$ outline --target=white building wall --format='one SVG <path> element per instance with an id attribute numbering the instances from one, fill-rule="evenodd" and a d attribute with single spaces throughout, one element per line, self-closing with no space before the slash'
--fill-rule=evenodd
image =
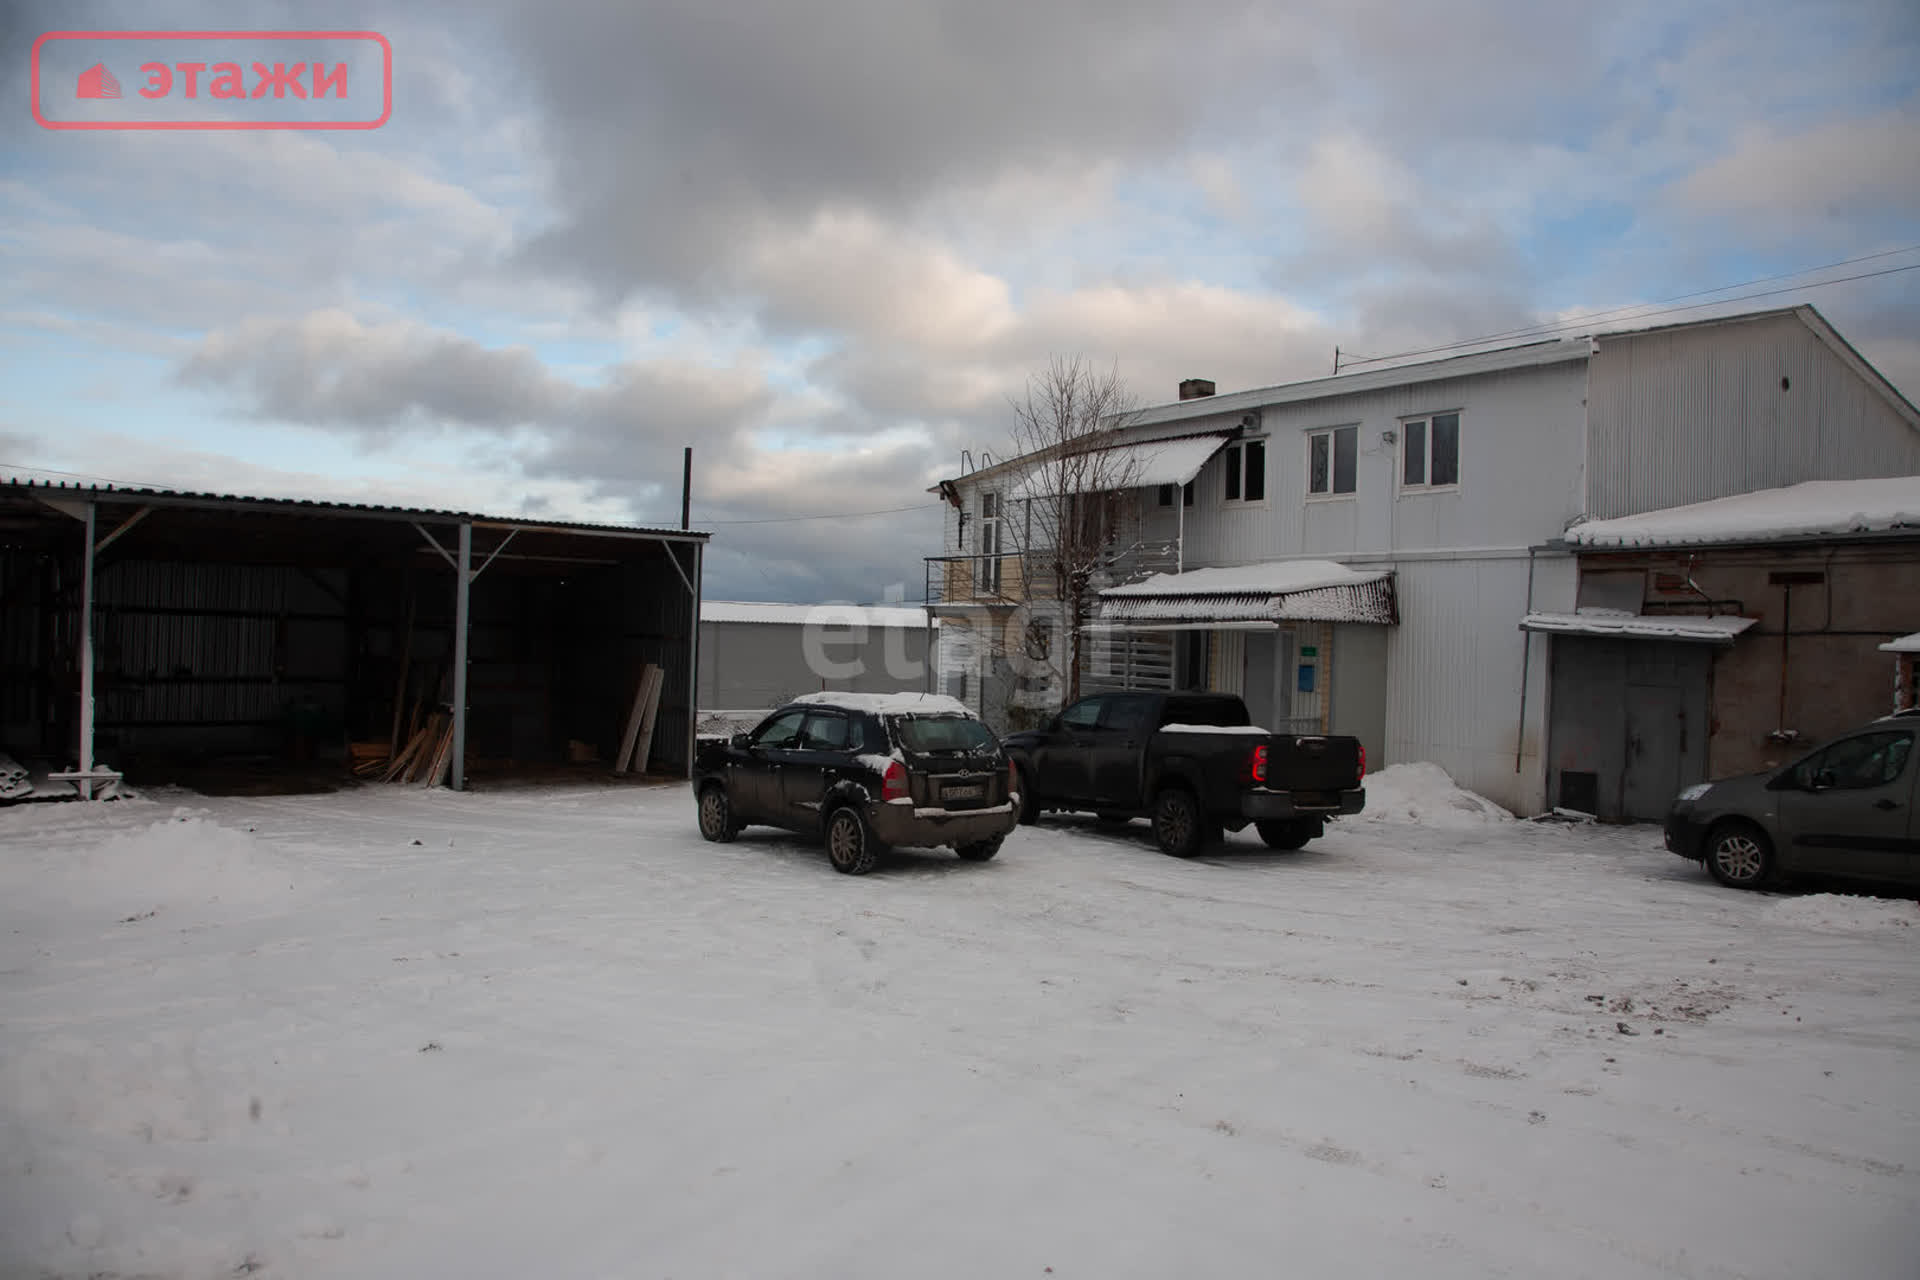
<path id="1" fill-rule="evenodd" d="M 1541 811 L 1546 797 L 1544 765 L 1548 718 L 1546 640 L 1518 630 L 1527 608 L 1529 572 L 1535 610 L 1572 609 L 1576 577 L 1572 557 L 1529 556 L 1524 552 L 1447 559 L 1402 559 L 1395 564 L 1401 623 L 1391 630 L 1388 646 L 1386 756 L 1381 765 L 1429 760 L 1445 769 L 1458 783 L 1524 815 Z"/>
<path id="2" fill-rule="evenodd" d="M 1705 326 L 1599 339 L 1592 364 L 1589 515 L 1598 520 L 1808 481 L 1920 474 L 1920 431 L 1914 428 L 1874 385 L 1792 312 Z"/>
<path id="3" fill-rule="evenodd" d="M 1257 415 L 1267 441 L 1267 498 L 1259 504 L 1224 501 L 1225 461 L 1218 455 L 1197 476 L 1196 503 L 1185 513 L 1186 567 L 1238 564 L 1301 556 L 1347 557 L 1356 554 L 1443 548 L 1527 547 L 1559 534 L 1581 509 L 1584 433 L 1585 361 L 1572 361 L 1268 408 Z M 1461 412 L 1460 483 L 1456 491 L 1401 492 L 1399 443 L 1385 440 L 1407 417 L 1448 410 Z M 1350 496 L 1311 499 L 1306 491 L 1309 433 L 1350 423 L 1358 427 L 1357 492 Z M 1172 512 L 1153 507 L 1156 529 L 1164 526 Z"/>

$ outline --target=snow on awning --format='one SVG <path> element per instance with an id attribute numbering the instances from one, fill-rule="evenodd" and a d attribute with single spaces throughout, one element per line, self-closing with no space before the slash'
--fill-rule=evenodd
<path id="1" fill-rule="evenodd" d="M 1629 516 L 1576 524 L 1565 532 L 1565 542 L 1579 549 L 1610 549 L 1706 544 L 1749 544 L 1865 533 L 1887 533 L 1907 529 L 1920 530 L 1920 475 L 1843 481 L 1814 481 Z"/>
<path id="2" fill-rule="evenodd" d="M 1231 437 L 1231 433 L 1221 432 L 1168 440 L 1148 441 L 1086 452 L 1038 466 L 1016 489 L 1018 495 L 1095 492 L 1116 489 L 1183 485 L 1194 478 L 1208 461 Z"/>
<path id="3" fill-rule="evenodd" d="M 1901 654 L 1920 654 L 1920 631 L 1877 646 L 1882 651 Z"/>
<path id="4" fill-rule="evenodd" d="M 1164 574 L 1101 592 L 1101 623 L 1128 626 L 1196 625 L 1294 621 L 1397 623 L 1397 608 L 1390 570 L 1359 571 L 1329 560 L 1279 562 L 1241 567 L 1200 569 L 1178 574 Z"/>
<path id="5" fill-rule="evenodd" d="M 1758 622 L 1755 618 L 1732 616 L 1643 615 L 1605 609 L 1584 609 L 1574 613 L 1529 613 L 1520 623 L 1521 630 L 1601 637 L 1707 643 L 1731 647 L 1735 638 Z"/>

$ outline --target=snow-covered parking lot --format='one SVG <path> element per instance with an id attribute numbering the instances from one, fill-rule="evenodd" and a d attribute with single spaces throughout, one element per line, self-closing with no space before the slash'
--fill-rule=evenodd
<path id="1" fill-rule="evenodd" d="M 451 794 L 379 787 L 318 797 L 213 800 L 186 794 L 0 811 L 0 1275 L 28 1277 L 1495 1276 L 1908 1277 L 1920 1271 L 1920 909 L 1909 899 L 1739 895 L 1660 849 L 1657 831 L 1477 820 L 1419 793 L 1396 807 L 1390 778 L 1373 780 L 1378 821 L 1349 822 L 1298 854 L 1269 854 L 1246 832 L 1222 855 L 1183 864 L 1147 840 L 1066 818 L 1018 831 L 990 864 L 906 851 L 860 880 L 833 874 L 818 848 L 756 828 L 726 847 L 701 842 L 683 786 Z"/>

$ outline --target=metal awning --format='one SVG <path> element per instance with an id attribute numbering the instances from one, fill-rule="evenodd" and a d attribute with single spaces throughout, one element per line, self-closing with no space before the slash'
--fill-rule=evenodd
<path id="1" fill-rule="evenodd" d="M 1160 576 L 1101 591 L 1100 623 L 1127 628 L 1236 629 L 1250 623 L 1274 625 L 1284 621 L 1353 622 L 1393 625 L 1398 621 L 1392 573 L 1388 570 L 1358 571 L 1330 560 L 1278 562 L 1229 568 L 1210 568 Z"/>
<path id="2" fill-rule="evenodd" d="M 1610 638 L 1703 643 L 1731 647 L 1736 637 L 1756 624 L 1757 618 L 1733 616 L 1644 615 L 1612 610 L 1589 609 L 1571 613 L 1530 613 L 1520 622 L 1520 630 Z"/>
<path id="3" fill-rule="evenodd" d="M 1194 479 L 1209 459 L 1233 437 L 1233 432 L 1217 432 L 1165 440 L 1148 441 L 1083 452 L 1040 465 L 1015 488 L 1016 496 L 1078 493 L 1184 484 Z"/>

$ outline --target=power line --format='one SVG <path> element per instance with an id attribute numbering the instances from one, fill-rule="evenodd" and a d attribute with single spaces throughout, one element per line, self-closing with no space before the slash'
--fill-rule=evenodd
<path id="1" fill-rule="evenodd" d="M 1643 318 L 1697 309 L 1907 271 L 1920 267 L 1919 263 L 1805 283 L 1784 288 L 1719 299 L 1686 307 L 1666 309 L 1667 304 L 1716 293 L 1723 293 L 1920 250 L 1920 245 L 1910 245 L 1795 271 L 1677 295 L 1647 303 L 1635 304 L 1580 315 L 1548 324 L 1538 324 L 1414 350 L 1374 357 L 1346 356 L 1342 363 L 1352 364 L 1380 362 L 1436 353 L 1512 338 L 1543 337 L 1598 321 L 1616 318 Z"/>
<path id="2" fill-rule="evenodd" d="M 754 519 L 724 520 L 701 520 L 694 523 L 709 526 L 729 526 L 791 523 L 833 519 L 847 519 L 878 515 L 924 510 L 937 504 L 925 502 L 910 506 L 854 512 L 833 512 L 802 516 Z"/>

